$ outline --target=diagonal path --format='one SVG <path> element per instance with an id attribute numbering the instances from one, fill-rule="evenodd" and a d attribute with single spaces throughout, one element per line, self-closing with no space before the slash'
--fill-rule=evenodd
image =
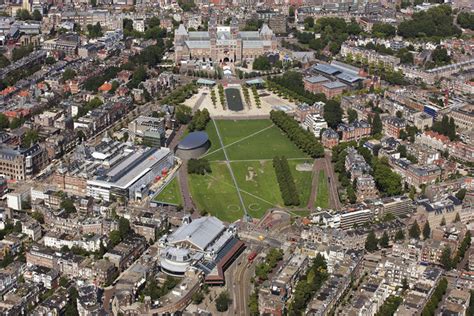
<path id="1" fill-rule="evenodd" d="M 221 144 L 221 147 L 211 152 L 207 153 L 203 156 L 200 158 L 205 158 L 205 157 L 231 146 L 243 141 L 247 139 L 257 135 L 273 127 L 274 125 L 275 124 L 271 124 L 271 125 L 260 130 L 244 137 L 227 145 L 224 146 L 221 138 L 218 129 L 217 125 L 213 119 L 213 121 Z M 229 161 L 231 160 L 226 159 Z"/>
<path id="2" fill-rule="evenodd" d="M 230 164 L 226 149 L 223 144 L 223 142 L 217 125 L 214 119 L 212 119 L 212 121 L 215 127 L 217 135 L 219 139 L 226 161 L 225 161 L 231 175 L 235 188 L 236 186 L 238 196 L 245 214 L 245 217 L 248 217 L 248 214 L 247 209 L 244 202 L 233 171 Z"/>

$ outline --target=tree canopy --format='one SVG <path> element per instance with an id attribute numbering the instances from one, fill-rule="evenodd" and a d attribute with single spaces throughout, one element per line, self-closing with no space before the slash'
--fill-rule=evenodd
<path id="1" fill-rule="evenodd" d="M 418 12 L 414 14 L 412 19 L 400 23 L 398 27 L 398 34 L 406 38 L 414 38 L 437 37 L 441 38 L 461 35 L 461 30 L 453 24 L 453 19 L 451 7 L 447 5 L 441 5 L 439 6 L 433 7 L 425 11 Z"/>

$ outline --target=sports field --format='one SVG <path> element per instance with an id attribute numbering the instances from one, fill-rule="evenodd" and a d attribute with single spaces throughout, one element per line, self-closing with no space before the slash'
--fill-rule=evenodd
<path id="1" fill-rule="evenodd" d="M 208 159 L 211 163 L 212 174 L 206 175 L 189 175 L 189 184 L 193 200 L 200 210 L 204 210 L 230 223 L 244 216 L 244 206 L 251 217 L 260 218 L 271 207 L 284 207 L 272 162 L 273 157 L 277 155 L 283 155 L 288 158 L 299 193 L 302 207 L 306 207 L 310 194 L 312 172 L 296 171 L 296 165 L 311 160 L 293 144 L 287 138 L 270 120 L 218 120 L 216 122 L 230 161 L 228 166 L 225 162 L 224 152 L 220 145 L 219 139 L 213 122 L 209 122 L 206 130 L 212 142 L 211 148 L 203 158 Z M 229 166 L 233 170 L 237 183 L 236 188 L 230 173 Z M 238 196 L 237 186 L 240 191 L 244 204 L 242 205 Z"/>
<path id="2" fill-rule="evenodd" d="M 154 198 L 154 201 L 172 204 L 177 205 L 182 205 L 183 202 L 177 178 L 175 177 L 174 179 L 170 181 L 166 187 Z"/>

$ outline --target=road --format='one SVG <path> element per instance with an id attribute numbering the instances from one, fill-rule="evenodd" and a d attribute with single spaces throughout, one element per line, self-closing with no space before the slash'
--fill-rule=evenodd
<path id="1" fill-rule="evenodd" d="M 239 187 L 232 169 L 230 163 L 230 161 L 227 154 L 226 148 L 225 148 L 217 125 L 214 119 L 212 119 L 212 121 L 215 127 L 218 138 L 225 156 L 226 164 L 228 168 L 235 187 L 241 204 L 245 214 L 246 219 L 248 217 L 248 213 L 244 202 L 242 197 L 241 192 Z"/>
<path id="2" fill-rule="evenodd" d="M 255 261 L 252 263 L 248 263 L 247 258 L 248 251 L 246 251 L 237 259 L 227 271 L 227 275 L 226 277 L 228 290 L 232 297 L 232 310 L 234 315 L 249 315 L 249 311 L 248 304 L 250 295 L 253 287 L 251 285 L 250 278 L 254 275 Z M 259 246 L 256 251 L 258 252 L 262 250 L 262 246 Z"/>
<path id="3" fill-rule="evenodd" d="M 333 167 L 331 163 L 331 156 L 327 153 L 326 153 L 324 158 L 325 164 L 324 162 L 324 167 L 325 173 L 328 178 L 330 178 L 329 184 L 330 202 L 330 207 L 336 210 L 339 210 L 343 208 L 339 199 L 339 196 L 337 188 L 337 179 L 338 179 L 334 171 Z"/>

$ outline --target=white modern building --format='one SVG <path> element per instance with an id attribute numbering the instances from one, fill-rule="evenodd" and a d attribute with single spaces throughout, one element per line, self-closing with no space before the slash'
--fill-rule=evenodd
<path id="1" fill-rule="evenodd" d="M 311 115 L 307 115 L 303 123 L 303 125 L 315 135 L 315 137 L 319 138 L 323 129 L 327 129 L 328 127 L 327 123 L 321 115 L 317 114 L 309 114 Z"/>

